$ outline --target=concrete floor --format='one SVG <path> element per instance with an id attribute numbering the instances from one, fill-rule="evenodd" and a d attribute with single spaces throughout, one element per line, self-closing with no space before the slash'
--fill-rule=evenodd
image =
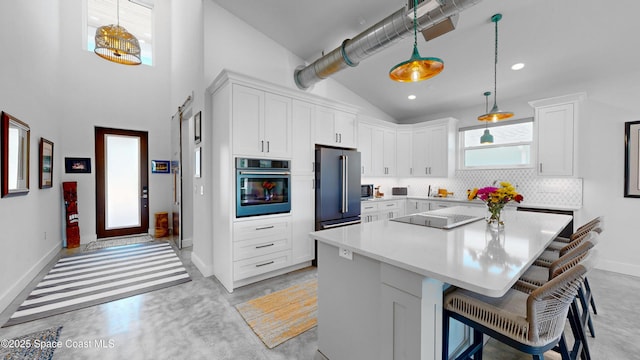
<path id="1" fill-rule="evenodd" d="M 183 249 L 179 254 L 192 278 L 191 282 L 109 303 L 0 329 L 0 339 L 8 339 L 50 327 L 64 325 L 60 337 L 63 347 L 55 351 L 54 359 L 225 359 L 252 360 L 313 359 L 317 349 L 317 333 L 315 328 L 272 349 L 268 349 L 246 324 L 233 306 L 255 297 L 288 287 L 293 283 L 304 281 L 317 276 L 314 268 L 305 269 L 237 289 L 230 295 L 214 277 L 204 278 L 190 261 L 191 249 Z M 640 338 L 640 312 L 637 308 L 638 300 L 634 297 L 640 294 L 640 279 L 595 269 L 589 277 L 597 303 L 599 313 L 594 319 L 597 337 L 589 339 L 593 360 L 639 358 L 640 344 L 634 340 Z M 530 357 L 491 340 L 485 348 L 485 359 L 505 360 L 530 359 Z M 29 291 L 47 272 L 48 267 L 11 306 L 0 315 L 0 323 L 4 323 L 27 295 Z M 554 353 L 547 359 L 560 359 Z M 96 340 L 103 345 L 96 347 Z"/>

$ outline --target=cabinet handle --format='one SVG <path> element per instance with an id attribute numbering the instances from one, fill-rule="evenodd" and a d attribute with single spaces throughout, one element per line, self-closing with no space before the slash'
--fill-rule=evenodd
<path id="1" fill-rule="evenodd" d="M 361 166 L 361 174 L 364 174 L 364 166 Z"/>
<path id="2" fill-rule="evenodd" d="M 269 261 L 269 262 L 261 264 L 254 265 L 257 267 L 260 267 L 272 264 L 275 262 L 273 261 Z"/>
<path id="3" fill-rule="evenodd" d="M 428 175 L 428 167 L 425 167 L 425 174 Z"/>
<path id="4" fill-rule="evenodd" d="M 267 152 L 266 150 L 267 153 L 270 152 L 270 143 L 271 142 L 267 141 Z"/>
<path id="5" fill-rule="evenodd" d="M 310 180 L 312 181 L 312 187 L 310 188 L 315 189 L 315 180 L 314 179 Z"/>
<path id="6" fill-rule="evenodd" d="M 262 245 L 254 247 L 257 249 L 264 248 L 276 245 L 273 243 L 269 243 L 271 244 Z"/>
<path id="7" fill-rule="evenodd" d="M 264 140 L 262 140 L 261 143 L 261 152 L 264 152 Z"/>
<path id="8" fill-rule="evenodd" d="M 315 172 L 315 162 L 312 162 L 312 172 Z"/>
<path id="9" fill-rule="evenodd" d="M 411 176 L 413 173 L 413 168 L 412 170 L 411 166 L 409 170 L 411 170 L 409 172 Z"/>
<path id="10" fill-rule="evenodd" d="M 542 163 L 539 163 L 539 172 L 541 173 L 543 172 L 542 168 L 543 170 L 543 166 Z"/>
<path id="11" fill-rule="evenodd" d="M 271 226 L 258 227 L 254 229 L 256 230 L 262 230 L 274 228 L 274 225 L 270 225 Z"/>
<path id="12" fill-rule="evenodd" d="M 341 139 L 342 135 L 340 132 L 339 137 L 339 142 L 342 143 Z"/>
<path id="13" fill-rule="evenodd" d="M 338 143 L 339 142 L 338 133 L 335 133 L 335 142 Z"/>

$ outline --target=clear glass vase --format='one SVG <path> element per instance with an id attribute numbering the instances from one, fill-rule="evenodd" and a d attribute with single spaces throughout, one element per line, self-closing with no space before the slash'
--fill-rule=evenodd
<path id="1" fill-rule="evenodd" d="M 487 203 L 487 213 L 485 218 L 488 226 L 493 228 L 498 229 L 504 226 L 503 218 L 501 217 L 503 208 L 504 208 L 504 204 L 496 203 Z"/>

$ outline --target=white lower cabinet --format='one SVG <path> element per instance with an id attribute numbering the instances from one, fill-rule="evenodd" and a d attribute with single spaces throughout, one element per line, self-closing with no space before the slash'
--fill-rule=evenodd
<path id="1" fill-rule="evenodd" d="M 406 202 L 405 213 L 407 214 L 411 214 L 428 211 L 430 210 L 430 202 L 427 200 L 411 199 L 407 199 Z"/>
<path id="2" fill-rule="evenodd" d="M 366 201 L 361 203 L 361 222 L 366 223 L 379 220 L 378 213 L 378 203 L 371 201 Z"/>
<path id="3" fill-rule="evenodd" d="M 422 359 L 423 338 L 430 338 L 434 336 L 428 328 L 424 328 L 421 321 L 433 314 L 427 313 L 434 310 L 422 306 L 422 296 L 434 296 L 438 297 L 442 295 L 425 293 L 425 280 L 420 276 L 405 270 L 383 264 L 381 268 L 381 312 L 380 316 L 381 326 L 381 341 L 382 359 Z M 449 335 L 449 359 L 454 358 L 467 348 L 472 342 L 470 328 L 456 320 L 451 319 Z M 440 287 L 428 288 L 434 291 L 443 291 Z"/>
<path id="4" fill-rule="evenodd" d="M 381 220 L 396 218 L 404 215 L 405 212 L 404 205 L 405 200 L 378 200 L 374 201 L 367 201 L 362 203 L 361 208 L 361 219 L 363 223 Z"/>
<path id="5" fill-rule="evenodd" d="M 297 176 L 293 175 L 291 189 L 292 197 L 292 207 L 291 211 L 292 217 L 292 263 L 296 264 L 314 259 L 314 241 L 309 237 L 309 233 L 315 230 L 315 191 L 314 187 L 315 179 L 313 176 Z"/>
<path id="6" fill-rule="evenodd" d="M 277 218 L 243 221 L 234 223 L 233 232 L 233 278 L 236 281 L 292 265 L 291 258 L 292 239 L 291 226 L 291 217 L 279 217 Z"/>

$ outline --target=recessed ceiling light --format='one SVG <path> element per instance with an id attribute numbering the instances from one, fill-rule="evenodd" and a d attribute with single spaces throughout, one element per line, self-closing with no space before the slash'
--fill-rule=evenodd
<path id="1" fill-rule="evenodd" d="M 416 99 L 416 95 L 412 95 L 414 94 L 408 96 L 409 101 L 410 100 L 414 100 Z"/>
<path id="2" fill-rule="evenodd" d="M 517 63 L 513 65 L 512 65 L 511 69 L 514 70 L 519 70 L 525 67 L 525 64 L 523 63 Z"/>

